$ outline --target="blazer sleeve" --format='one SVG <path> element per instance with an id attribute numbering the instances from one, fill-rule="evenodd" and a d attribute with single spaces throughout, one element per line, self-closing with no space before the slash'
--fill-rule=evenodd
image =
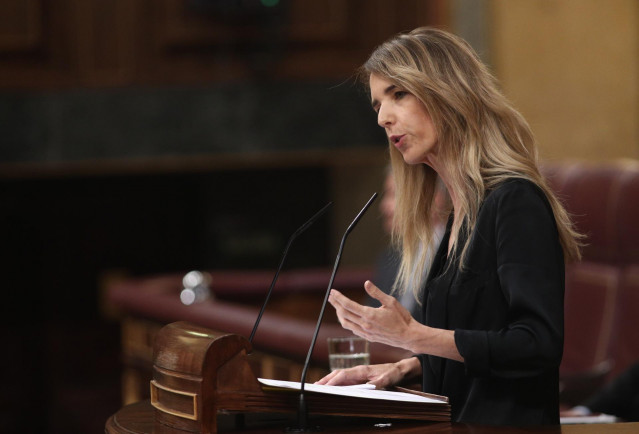
<path id="1" fill-rule="evenodd" d="M 505 302 L 505 325 L 493 330 L 455 330 L 455 342 L 465 361 L 466 370 L 471 374 L 515 378 L 535 376 L 544 371 L 558 367 L 562 357 L 563 343 L 564 259 L 553 214 L 545 196 L 535 185 L 527 181 L 514 181 L 504 188 L 500 188 L 489 197 L 491 203 L 486 203 L 489 220 L 494 223 L 493 240 L 496 256 L 496 284 Z"/>

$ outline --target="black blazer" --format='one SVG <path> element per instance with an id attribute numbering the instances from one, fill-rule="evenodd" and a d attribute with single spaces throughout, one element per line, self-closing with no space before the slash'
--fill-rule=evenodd
<path id="1" fill-rule="evenodd" d="M 497 425 L 559 424 L 558 371 L 563 349 L 564 258 L 551 208 L 542 191 L 530 181 L 512 178 L 489 192 L 482 203 L 461 272 L 458 268 L 459 254 L 465 240 L 459 237 L 459 248 L 450 265 L 446 263 L 450 224 L 435 258 L 425 288 L 424 323 L 430 326 L 455 331 L 455 341 L 464 363 L 427 355 L 421 356 L 424 391 L 449 396 L 453 421 Z"/>

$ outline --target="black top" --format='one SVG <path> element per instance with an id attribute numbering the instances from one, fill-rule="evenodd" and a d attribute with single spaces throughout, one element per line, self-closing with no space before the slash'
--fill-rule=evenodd
<path id="1" fill-rule="evenodd" d="M 510 179 L 489 192 L 481 205 L 462 269 L 459 271 L 459 255 L 466 239 L 458 239 L 458 251 L 449 259 L 453 262 L 448 265 L 447 249 L 451 225 L 450 221 L 427 280 L 423 312 L 426 325 L 455 331 L 455 343 L 465 363 L 427 355 L 421 356 L 424 391 L 449 396 L 453 421 L 482 424 L 515 426 L 559 423 L 558 372 L 563 350 L 564 259 L 551 207 L 542 191 L 528 180 Z"/>

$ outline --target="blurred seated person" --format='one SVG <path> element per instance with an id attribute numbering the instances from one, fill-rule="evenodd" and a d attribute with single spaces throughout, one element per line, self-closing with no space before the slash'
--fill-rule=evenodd
<path id="1" fill-rule="evenodd" d="M 561 413 L 561 417 L 588 416 L 599 414 L 605 414 L 615 416 L 625 421 L 631 422 L 635 422 L 639 421 L 639 361 L 631 366 L 616 378 L 587 400 L 583 404 Z"/>
<path id="2" fill-rule="evenodd" d="M 450 199 L 447 191 L 441 180 L 438 179 L 433 199 L 432 216 L 434 226 L 435 236 L 433 241 L 429 246 L 427 254 L 428 262 L 431 262 L 438 248 L 445 231 L 446 219 L 451 207 Z M 376 266 L 375 282 L 378 282 L 379 288 L 388 294 L 395 295 L 396 291 L 393 286 L 397 276 L 401 255 L 391 243 L 380 254 Z M 383 227 L 387 235 L 391 236 L 393 227 L 395 204 L 395 183 L 390 167 L 385 176 L 383 197 L 380 203 L 380 210 L 383 220 Z M 398 297 L 400 302 L 411 314 L 418 321 L 421 317 L 421 301 L 413 291 L 407 291 Z M 367 306 L 380 307 L 379 301 L 368 296 Z M 424 272 L 424 278 L 428 272 L 428 267 Z"/>

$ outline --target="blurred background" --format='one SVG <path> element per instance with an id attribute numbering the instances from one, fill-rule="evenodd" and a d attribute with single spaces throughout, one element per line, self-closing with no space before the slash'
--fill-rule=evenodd
<path id="1" fill-rule="evenodd" d="M 428 24 L 454 31 L 472 44 L 500 80 L 504 91 L 534 127 L 543 161 L 639 159 L 639 2 L 631 0 L 131 0 L 0 0 L 0 209 L 2 384 L 0 399 L 0 432 L 102 432 L 106 418 L 121 407 L 119 325 L 103 294 L 110 281 L 121 276 L 143 276 L 196 269 L 268 269 L 276 266 L 289 234 L 329 200 L 335 201 L 330 217 L 319 223 L 288 263 L 288 267 L 330 267 L 344 227 L 374 191 L 381 191 L 387 159 L 385 138 L 353 73 L 375 46 L 396 33 Z M 342 262 L 347 266 L 370 266 L 386 242 L 379 212 L 371 211 L 351 237 Z"/>

